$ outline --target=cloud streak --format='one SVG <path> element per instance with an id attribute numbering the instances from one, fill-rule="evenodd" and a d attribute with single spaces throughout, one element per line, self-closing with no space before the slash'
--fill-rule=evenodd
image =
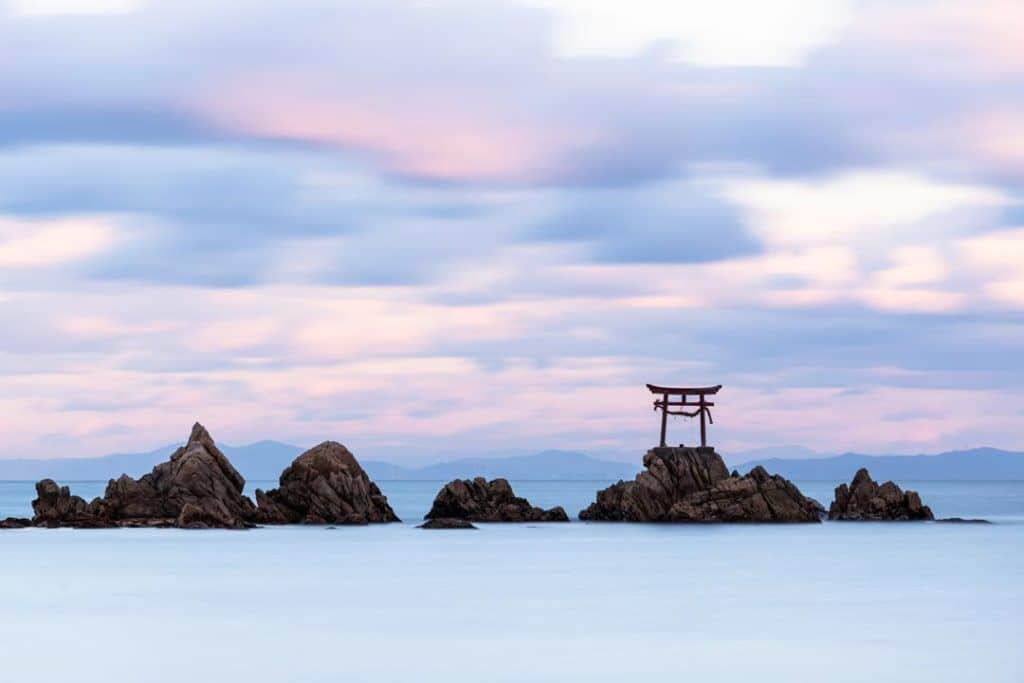
<path id="1" fill-rule="evenodd" d="M 158 445 L 177 437 L 181 423 L 201 416 L 229 440 L 341 438 L 366 451 L 474 453 L 560 446 L 633 456 L 651 441 L 644 381 L 725 382 L 717 439 L 726 449 L 798 442 L 820 449 L 917 450 L 984 443 L 1020 447 L 1024 283 L 1021 279 L 1024 67 L 1009 36 L 1024 16 L 1014 2 L 987 0 L 967 13 L 954 1 L 778 3 L 769 17 L 761 3 L 649 3 L 647 14 L 621 3 L 523 2 L 186 2 L 0 4 L 0 380 L 0 421 L 11 455 L 82 455 Z"/>

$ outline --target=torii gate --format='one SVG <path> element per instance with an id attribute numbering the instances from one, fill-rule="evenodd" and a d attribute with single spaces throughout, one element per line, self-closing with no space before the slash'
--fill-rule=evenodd
<path id="1" fill-rule="evenodd" d="M 666 432 L 668 415 L 680 415 L 688 417 L 700 416 L 701 440 L 701 447 L 707 447 L 706 430 L 706 419 L 714 424 L 709 408 L 716 404 L 706 401 L 705 396 L 715 394 L 721 389 L 722 385 L 706 387 L 665 387 L 647 384 L 647 388 L 654 394 L 660 394 L 661 398 L 654 401 L 654 409 L 662 411 L 661 422 L 660 447 L 666 447 Z M 690 406 L 697 407 L 692 413 L 681 410 L 673 411 L 669 408 Z M 679 400 L 675 402 L 670 401 L 670 396 L 678 396 Z M 695 397 L 697 401 L 687 401 L 688 397 Z"/>

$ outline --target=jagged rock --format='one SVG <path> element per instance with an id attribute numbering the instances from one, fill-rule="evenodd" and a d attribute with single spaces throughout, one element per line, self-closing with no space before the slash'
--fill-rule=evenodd
<path id="1" fill-rule="evenodd" d="M 446 484 L 436 496 L 431 509 L 423 519 L 428 520 L 449 518 L 481 522 L 569 522 L 568 517 L 562 507 L 556 507 L 546 510 L 532 506 L 526 499 L 516 496 L 507 480 L 499 478 L 487 482 L 482 476 L 471 480 L 454 480 Z"/>
<path id="2" fill-rule="evenodd" d="M 152 472 L 136 480 L 126 475 L 108 482 L 104 496 L 89 503 L 50 480 L 43 480 L 36 485 L 38 497 L 33 503 L 34 523 L 40 526 L 102 527 L 107 526 L 146 527 L 180 526 L 184 528 L 245 528 L 253 526 L 256 511 L 252 501 L 242 494 L 245 481 L 218 448 L 204 427 L 196 422 L 186 444 L 172 454 L 169 460 L 154 467 Z"/>
<path id="3" fill-rule="evenodd" d="M 32 525 L 32 519 L 9 517 L 4 519 L 0 520 L 0 529 L 16 529 L 28 527 Z"/>
<path id="4" fill-rule="evenodd" d="M 416 527 L 422 529 L 474 529 L 478 528 L 465 519 L 445 518 L 439 518 L 435 519 L 430 519 Z"/>
<path id="5" fill-rule="evenodd" d="M 867 469 L 861 468 L 856 474 L 849 487 L 844 483 L 835 489 L 835 498 L 829 509 L 828 518 L 832 520 L 855 521 L 888 521 L 933 520 L 934 516 L 929 508 L 923 504 L 917 492 L 909 490 L 905 492 L 893 482 L 888 481 L 881 485 L 872 480 Z"/>
<path id="6" fill-rule="evenodd" d="M 253 525 L 255 506 L 243 493 L 245 480 L 217 447 L 205 428 L 196 422 L 186 444 L 174 452 L 168 461 L 157 465 L 150 473 L 135 481 L 125 475 L 108 483 L 101 508 L 106 515 L 117 520 L 149 520 L 147 525 L 167 522 L 176 525 L 183 522 L 193 528 L 201 527 L 246 528 Z"/>
<path id="7" fill-rule="evenodd" d="M 375 483 L 371 481 L 354 456 L 340 443 L 328 441 L 313 447 L 296 458 L 280 477 L 279 488 L 266 491 L 256 490 L 258 522 L 269 524 L 362 524 L 400 521 Z"/>
<path id="8" fill-rule="evenodd" d="M 760 465 L 745 476 L 730 475 L 722 459 L 712 448 L 658 447 L 647 451 L 643 461 L 645 468 L 633 481 L 621 481 L 597 493 L 596 501 L 579 514 L 580 520 L 650 522 L 819 522 L 825 510 L 817 501 L 806 497 L 789 481 L 778 475 L 769 475 Z"/>

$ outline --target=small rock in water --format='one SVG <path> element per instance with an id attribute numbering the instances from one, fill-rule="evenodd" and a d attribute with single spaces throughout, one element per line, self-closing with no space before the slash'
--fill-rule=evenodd
<path id="1" fill-rule="evenodd" d="M 0 520 L 0 529 L 12 529 L 25 528 L 32 525 L 32 521 L 26 518 L 22 518 L 8 517 L 8 518 Z"/>
<path id="2" fill-rule="evenodd" d="M 943 518 L 934 521 L 944 523 L 971 524 L 993 524 L 989 520 L 977 518 L 968 518 L 953 517 L 949 518 Z"/>
<path id="3" fill-rule="evenodd" d="M 474 529 L 478 528 L 465 519 L 447 518 L 430 519 L 415 528 L 421 529 Z"/>
<path id="4" fill-rule="evenodd" d="M 904 491 L 895 483 L 888 481 L 880 485 L 871 478 L 867 469 L 861 468 L 856 474 L 849 487 L 844 483 L 835 489 L 835 498 L 829 509 L 828 518 L 832 520 L 847 521 L 902 521 L 933 520 L 934 516 L 929 507 L 923 504 L 917 491 Z"/>
<path id="5" fill-rule="evenodd" d="M 447 518 L 468 520 L 478 522 L 569 522 L 568 516 L 563 508 L 559 506 L 546 510 L 531 505 L 528 500 L 515 495 L 508 481 L 502 478 L 497 478 L 488 482 L 482 476 L 471 480 L 454 480 L 445 485 L 436 496 L 431 509 L 423 519 L 429 520 Z"/>

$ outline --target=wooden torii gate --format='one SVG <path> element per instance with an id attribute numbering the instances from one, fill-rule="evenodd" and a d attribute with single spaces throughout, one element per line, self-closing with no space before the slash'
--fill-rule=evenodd
<path id="1" fill-rule="evenodd" d="M 679 415 L 689 417 L 700 416 L 701 446 L 707 447 L 706 430 L 706 421 L 714 424 L 709 408 L 716 404 L 706 401 L 705 396 L 717 394 L 723 385 L 704 387 L 666 387 L 647 384 L 647 388 L 654 394 L 660 394 L 662 398 L 654 400 L 654 409 L 662 411 L 661 420 L 660 447 L 666 447 L 667 416 L 672 415 Z M 674 410 L 670 408 L 695 407 L 695 411 Z M 669 397 L 678 397 L 678 401 L 671 401 Z M 687 400 L 690 396 L 697 400 Z"/>

